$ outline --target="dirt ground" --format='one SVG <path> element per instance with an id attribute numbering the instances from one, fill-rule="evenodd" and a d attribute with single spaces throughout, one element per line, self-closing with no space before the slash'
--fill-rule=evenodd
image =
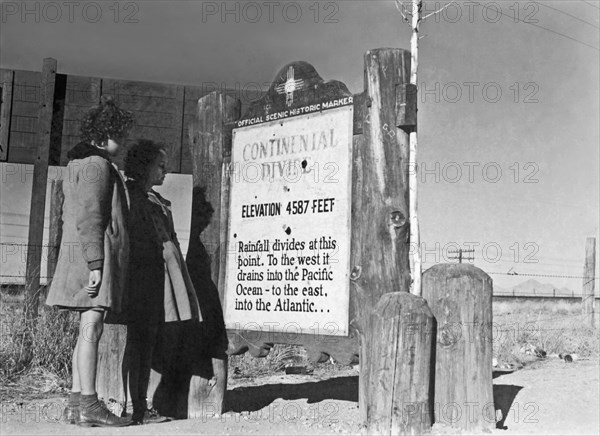
<path id="1" fill-rule="evenodd" d="M 34 400 L 11 396 L 5 389 L 2 395 L 2 410 L 0 430 L 1 435 L 33 434 L 38 435 L 146 435 L 182 435 L 215 434 L 219 435 L 258 434 L 278 435 L 325 434 L 358 434 L 362 432 L 358 408 L 358 371 L 349 369 L 334 375 L 316 372 L 309 375 L 280 375 L 250 379 L 231 379 L 228 390 L 228 403 L 230 411 L 219 417 L 208 416 L 193 420 L 181 420 L 158 424 L 115 429 L 97 428 L 90 429 L 55 422 L 63 406 L 66 396 Z M 495 374 L 494 389 L 496 416 L 500 420 L 492 433 L 503 435 L 531 434 L 578 435 L 600 435 L 599 360 L 581 360 L 571 363 L 556 359 L 549 359 L 511 373 Z M 461 434 L 457 430 L 437 425 L 433 428 L 436 434 Z"/>

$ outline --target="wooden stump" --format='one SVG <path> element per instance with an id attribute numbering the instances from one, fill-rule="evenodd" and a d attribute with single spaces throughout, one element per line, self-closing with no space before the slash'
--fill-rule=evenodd
<path id="1" fill-rule="evenodd" d="M 437 342 L 435 354 L 434 400 L 436 421 L 470 432 L 481 432 L 495 427 L 495 411 L 493 399 L 492 364 L 492 279 L 480 269 L 467 264 L 445 264 L 432 267 L 423 273 L 423 296 L 428 302 L 437 322 Z"/>
<path id="2" fill-rule="evenodd" d="M 435 330 L 433 314 L 423 298 L 404 292 L 383 294 L 371 315 L 367 339 L 369 345 L 367 359 L 369 375 L 368 379 L 370 396 L 366 406 L 368 434 L 400 434 L 407 435 L 428 433 L 431 427 L 433 409 L 430 396 L 430 365 L 434 342 L 432 334 Z"/>
<path id="3" fill-rule="evenodd" d="M 119 416 L 123 414 L 127 409 L 127 404 L 130 399 L 126 375 L 127 373 L 127 363 L 125 359 L 125 346 L 127 339 L 127 328 L 125 325 L 113 324 L 105 324 L 102 336 L 99 342 L 98 349 L 98 359 L 96 383 L 96 388 L 99 398 L 105 402 L 111 411 Z"/>

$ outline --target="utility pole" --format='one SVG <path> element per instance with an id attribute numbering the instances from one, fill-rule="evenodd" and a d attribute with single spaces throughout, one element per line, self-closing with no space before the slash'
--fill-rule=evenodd
<path id="1" fill-rule="evenodd" d="M 420 232 L 418 216 L 417 212 L 418 208 L 417 199 L 417 185 L 418 181 L 417 174 L 417 135 L 418 121 L 415 128 L 409 134 L 409 152 L 408 163 L 410 171 L 408 175 L 409 197 L 410 231 L 410 245 L 417 248 L 413 251 L 413 256 L 411 264 L 411 272 L 412 278 L 411 293 L 418 296 L 422 295 L 422 262 L 420 250 Z M 412 0 L 410 13 L 402 0 L 396 0 L 396 6 L 406 23 L 410 21 L 412 32 L 410 44 L 411 48 L 411 65 L 410 84 L 417 87 L 418 57 L 418 50 L 419 30 L 421 22 L 430 16 L 436 14 L 454 2 L 447 3 L 443 8 L 422 17 L 423 0 Z"/>
<path id="2" fill-rule="evenodd" d="M 466 260 L 474 261 L 474 256 L 472 257 L 463 257 L 463 253 L 474 253 L 474 249 L 466 250 L 460 249 L 457 251 L 450 251 L 447 253 L 452 254 L 458 254 L 458 256 L 456 257 L 452 257 L 449 259 L 454 260 L 459 260 L 459 263 L 462 263 L 463 259 Z"/>

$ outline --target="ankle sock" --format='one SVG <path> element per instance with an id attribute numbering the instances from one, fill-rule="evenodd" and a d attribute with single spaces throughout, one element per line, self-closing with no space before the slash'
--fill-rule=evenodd
<path id="1" fill-rule="evenodd" d="M 68 399 L 68 405 L 71 407 L 81 406 L 80 405 L 81 392 L 71 392 Z"/>
<path id="2" fill-rule="evenodd" d="M 97 394 L 87 395 L 83 395 L 83 393 L 80 397 L 80 403 L 81 407 L 87 411 L 93 411 L 101 408 L 101 405 L 99 401 L 98 402 Z"/>

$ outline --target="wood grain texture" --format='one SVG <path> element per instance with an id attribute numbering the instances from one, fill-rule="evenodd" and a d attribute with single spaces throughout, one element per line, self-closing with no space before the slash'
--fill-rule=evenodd
<path id="1" fill-rule="evenodd" d="M 81 120 L 87 111 L 100 102 L 102 83 L 101 79 L 98 78 L 68 75 L 67 79 L 65 97 L 65 103 L 63 115 L 63 124 L 60 164 L 65 166 L 68 163 L 67 154 L 69 150 L 81 141 L 80 134 L 80 128 Z"/>
<path id="2" fill-rule="evenodd" d="M 37 153 L 38 139 L 38 130 L 40 99 L 40 82 L 43 73 L 19 70 L 14 70 L 13 92 L 10 116 L 11 117 L 7 161 L 13 163 L 34 164 Z"/>
<path id="3" fill-rule="evenodd" d="M 192 359 L 187 398 L 187 416 L 197 418 L 205 415 L 208 409 L 218 414 L 222 413 L 224 405 L 227 380 L 227 342 L 220 296 L 222 284 L 219 280 L 220 245 L 223 222 L 221 218 L 229 206 L 222 199 L 221 181 L 223 177 L 223 150 L 229 146 L 224 129 L 225 123 L 239 117 L 239 101 L 218 92 L 213 92 L 200 99 L 198 103 L 196 121 L 189 128 L 191 151 L 193 158 L 193 184 L 192 219 L 189 245 L 186 261 L 200 302 L 203 320 L 195 340 L 190 341 L 182 359 Z"/>
<path id="4" fill-rule="evenodd" d="M 8 157 L 8 152 L 10 133 L 10 127 L 12 107 L 13 97 L 14 75 L 14 71 L 2 69 L 0 72 L 0 83 L 1 91 L 0 96 L 1 100 L 0 107 L 0 161 L 6 161 Z"/>
<path id="5" fill-rule="evenodd" d="M 465 264 L 443 264 L 433 266 L 423 273 L 423 296 L 428 302 L 437 321 L 437 337 L 434 381 L 436 416 L 438 421 L 461 429 L 468 432 L 480 432 L 494 428 L 495 414 L 493 404 L 492 361 L 492 279 L 479 268 Z"/>
<path id="6" fill-rule="evenodd" d="M 369 51 L 364 55 L 365 75 L 365 90 L 369 101 L 363 124 L 363 138 L 356 140 L 355 167 L 360 165 L 359 175 L 360 185 L 353 188 L 353 203 L 357 203 L 361 209 L 353 213 L 352 226 L 351 272 L 350 282 L 352 298 L 356 298 L 355 306 L 357 310 L 354 323 L 358 326 L 361 340 L 361 365 L 359 397 L 359 408 L 362 418 L 368 424 L 368 411 L 379 394 L 377 385 L 373 385 L 370 380 L 370 365 L 378 363 L 369 361 L 371 343 L 368 338 L 371 322 L 371 312 L 383 295 L 392 292 L 408 292 L 410 281 L 408 242 L 408 188 L 403 169 L 407 163 L 408 145 L 407 135 L 396 127 L 396 86 L 408 82 L 410 63 L 410 53 L 399 49 L 378 49 Z"/>
<path id="7" fill-rule="evenodd" d="M 102 335 L 98 344 L 98 359 L 96 381 L 96 389 L 99 399 L 103 400 L 113 412 L 119 415 L 127 410 L 127 403 L 132 401 L 128 389 L 127 381 L 128 363 L 125 357 L 125 347 L 127 340 L 127 325 L 111 324 L 105 323 Z"/>
<path id="8" fill-rule="evenodd" d="M 367 434 L 395 435 L 397 434 L 410 435 L 429 433 L 433 419 L 433 403 L 430 395 L 431 385 L 431 359 L 435 343 L 433 335 L 434 331 L 434 317 L 425 300 L 406 292 L 385 293 L 371 312 L 370 326 L 366 334 L 369 346 L 365 351 L 366 364 L 369 374 L 367 386 L 369 396 L 365 409 L 361 413 L 366 414 Z"/>
<path id="9" fill-rule="evenodd" d="M 26 295 L 30 305 L 32 316 L 37 316 L 37 310 L 39 302 L 38 294 L 40 286 L 41 260 L 46 196 L 47 178 L 50 149 L 51 131 L 57 63 L 55 59 L 48 58 L 44 59 L 40 85 L 41 92 L 38 116 L 37 148 L 34 157 L 34 168 L 29 220 L 28 243 L 28 250 L 26 268 Z"/>

